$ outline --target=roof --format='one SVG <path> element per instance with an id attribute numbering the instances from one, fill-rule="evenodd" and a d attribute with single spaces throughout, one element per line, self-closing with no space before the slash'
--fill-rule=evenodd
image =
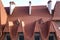
<path id="1" fill-rule="evenodd" d="M 53 20 L 60 20 L 60 1 L 57 1 L 55 7 L 54 13 Z"/>
<path id="2" fill-rule="evenodd" d="M 56 33 L 57 38 L 60 38 L 60 29 L 59 31 L 57 23 L 53 21 L 52 23 Z"/>
<path id="3" fill-rule="evenodd" d="M 38 20 L 38 19 L 43 18 L 44 21 L 48 20 L 48 19 L 50 20 L 52 16 L 49 14 L 48 8 L 46 6 L 32 6 L 32 13 L 31 16 L 29 16 L 29 11 L 28 11 L 29 10 L 29 7 L 28 6 L 23 6 L 23 7 L 15 7 L 14 11 L 13 11 L 13 14 L 10 16 L 10 15 L 8 15 L 8 18 L 9 20 L 12 20 L 12 21 L 18 18 L 20 18 L 20 20 L 28 21 L 28 22 L 32 20 L 35 21 Z M 9 11 L 8 10 L 9 10 L 9 7 L 6 8 L 7 13 L 9 14 Z M 28 21 L 28 20 L 30 20 Z M 35 20 L 34 19 L 35 19 Z M 26 23 L 27 23 L 27 22 Z"/>
<path id="4" fill-rule="evenodd" d="M 51 20 L 50 28 L 50 32 L 55 32 L 54 25 L 53 26 L 52 22 Z"/>
<path id="5" fill-rule="evenodd" d="M 10 8 L 9 7 L 5 7 L 5 9 L 8 15 L 10 12 Z"/>
<path id="6" fill-rule="evenodd" d="M 50 18 L 51 16 L 49 13 L 48 8 L 45 6 L 32 6 L 32 13 L 30 17 L 35 16 L 35 17 L 39 17 Z M 28 6 L 24 6 L 22 7 L 15 7 L 15 8 L 12 15 L 7 17 L 11 18 L 12 16 L 12 18 L 15 17 L 29 17 L 29 7 Z M 9 10 L 9 8 L 6 8 L 6 10 Z M 9 11 L 6 12 L 9 13 Z"/>
<path id="7" fill-rule="evenodd" d="M 5 25 L 7 21 L 7 14 L 5 10 L 1 1 L 1 0 L 0 1 L 0 25 Z M 2 10 L 3 10 L 3 11 L 2 12 Z"/>
<path id="8" fill-rule="evenodd" d="M 46 39 L 49 33 L 50 33 L 49 29 L 50 31 L 50 21 L 45 22 L 41 22 L 44 21 L 40 19 L 39 21 L 38 19 L 36 26 L 38 26 L 39 30 L 40 33 L 43 39 Z"/>
<path id="9" fill-rule="evenodd" d="M 35 15 L 38 16 L 42 16 L 40 15 L 45 16 L 43 15 L 44 13 L 46 17 L 48 14 L 49 16 L 49 12 L 47 7 L 45 6 L 32 6 L 32 15 L 35 16 Z M 29 6 L 21 6 L 23 7 L 18 6 L 20 7 L 15 7 L 13 14 L 13 15 L 17 16 L 18 14 L 18 16 L 22 16 L 26 15 L 30 16 L 28 15 L 29 11 Z M 6 11 L 9 12 L 8 9 L 9 11 L 9 7 L 5 7 Z M 20 14 L 22 15 L 19 15 Z M 16 14 L 17 14 L 17 15 L 16 15 Z"/>
<path id="10" fill-rule="evenodd" d="M 15 8 L 12 15 L 8 15 L 8 21 L 14 21 L 18 18 L 22 21 L 24 21 L 25 25 L 28 25 L 28 27 L 30 23 L 30 26 L 34 26 L 31 24 L 38 20 L 42 18 L 44 22 L 51 20 L 51 16 L 52 17 L 49 13 L 48 8 L 45 6 L 32 6 L 32 14 L 31 15 L 27 14 L 29 13 L 28 9 L 29 11 L 29 7 L 28 6 L 25 6 L 21 7 L 15 7 Z M 9 10 L 9 7 L 7 7 L 6 10 Z M 9 11 L 5 11 L 8 13 L 9 13 Z M 19 28 L 20 28 L 20 27 L 19 26 Z M 18 30 L 19 30 L 19 29 L 18 28 Z"/>

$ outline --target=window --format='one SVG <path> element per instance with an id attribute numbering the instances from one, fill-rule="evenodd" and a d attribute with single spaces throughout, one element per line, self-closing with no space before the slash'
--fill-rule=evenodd
<path id="1" fill-rule="evenodd" d="M 11 40 L 10 35 L 9 33 L 5 33 L 5 39 L 3 40 Z"/>
<path id="2" fill-rule="evenodd" d="M 53 34 L 52 31 L 49 36 L 49 40 L 56 40 L 56 36 L 54 32 Z"/>
<path id="3" fill-rule="evenodd" d="M 40 34 L 41 33 L 38 32 L 34 33 L 34 36 L 35 40 L 41 40 L 40 35 Z"/>
<path id="4" fill-rule="evenodd" d="M 23 32 L 21 32 L 17 35 L 19 36 L 18 39 L 19 40 L 24 40 L 24 36 Z"/>
<path id="5" fill-rule="evenodd" d="M 40 38 L 40 34 L 41 33 L 38 32 L 34 33 L 34 39 L 37 40 L 42 40 Z M 18 35 L 18 40 L 24 40 L 24 36 L 23 32 L 20 32 Z"/>

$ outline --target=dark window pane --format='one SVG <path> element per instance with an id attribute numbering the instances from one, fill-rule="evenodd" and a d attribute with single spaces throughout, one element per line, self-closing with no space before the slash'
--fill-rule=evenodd
<path id="1" fill-rule="evenodd" d="M 54 38 L 55 37 L 51 36 L 50 35 L 49 40 L 54 40 Z"/>
<path id="2" fill-rule="evenodd" d="M 6 32 L 5 35 L 5 39 L 3 40 L 11 40 L 9 32 Z"/>
<path id="3" fill-rule="evenodd" d="M 11 40 L 10 36 L 5 37 L 8 39 L 6 40 Z"/>
<path id="4" fill-rule="evenodd" d="M 24 36 L 19 36 L 19 40 L 24 40 Z"/>
<path id="5" fill-rule="evenodd" d="M 24 40 L 24 36 L 22 31 L 20 34 L 19 32 L 19 40 Z"/>
<path id="6" fill-rule="evenodd" d="M 35 40 L 40 40 L 40 37 L 39 36 L 35 36 Z"/>
<path id="7" fill-rule="evenodd" d="M 40 34 L 41 33 L 37 32 L 34 34 L 35 40 L 40 40 Z"/>
<path id="8" fill-rule="evenodd" d="M 49 40 L 56 40 L 56 36 L 54 32 L 51 32 L 49 38 Z"/>

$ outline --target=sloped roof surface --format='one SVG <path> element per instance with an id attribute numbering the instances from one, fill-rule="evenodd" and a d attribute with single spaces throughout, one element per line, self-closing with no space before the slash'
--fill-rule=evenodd
<path id="1" fill-rule="evenodd" d="M 60 1 L 57 1 L 55 7 L 54 13 L 53 20 L 60 20 Z"/>
<path id="2" fill-rule="evenodd" d="M 41 17 L 45 16 L 49 16 L 48 8 L 45 6 L 32 6 L 32 15 L 31 16 L 43 16 Z M 15 16 L 19 15 L 17 16 L 28 16 L 26 15 L 30 16 L 28 14 L 29 12 L 29 7 L 28 6 L 25 6 L 21 7 L 16 7 L 13 12 L 13 15 Z M 6 8 L 6 10 L 10 9 L 8 8 Z M 8 12 L 9 11 L 7 11 L 7 12 Z"/>
<path id="3" fill-rule="evenodd" d="M 32 13 L 30 17 L 29 14 L 29 7 L 27 6 L 23 7 L 16 7 L 14 10 L 12 15 L 10 16 L 8 16 L 9 21 L 10 20 L 13 20 L 17 18 L 16 17 L 23 19 L 28 19 L 26 20 L 30 19 L 34 19 L 35 17 L 36 19 L 41 18 L 45 18 L 45 19 L 47 18 L 51 18 L 51 15 L 50 15 L 46 6 L 32 6 Z M 36 17 L 37 17 L 39 18 L 37 18 Z M 12 18 L 13 18 L 14 19 L 12 19 Z"/>
<path id="4" fill-rule="evenodd" d="M 17 19 L 18 18 L 22 21 L 24 21 L 26 26 L 30 24 L 31 27 L 32 25 L 32 23 L 42 18 L 44 22 L 51 20 L 51 17 L 53 17 L 49 14 L 48 9 L 46 6 L 32 6 L 32 13 L 33 14 L 29 15 L 29 7 L 28 6 L 24 6 L 22 7 L 15 7 L 15 8 L 12 15 L 8 15 L 8 19 L 9 21 L 13 21 Z M 5 9 L 8 10 L 9 10 L 9 6 L 8 8 Z M 5 11 L 8 13 L 9 13 L 9 11 Z M 20 28 L 20 27 L 19 26 L 19 28 Z M 19 32 L 19 29 L 18 30 Z"/>
<path id="5" fill-rule="evenodd" d="M 5 25 L 7 21 L 7 14 L 2 4 L 1 0 L 0 1 L 0 25 Z"/>

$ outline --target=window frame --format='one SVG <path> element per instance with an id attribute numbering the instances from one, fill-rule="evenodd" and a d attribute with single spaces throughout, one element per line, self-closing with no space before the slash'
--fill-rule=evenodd
<path id="1" fill-rule="evenodd" d="M 53 36 L 54 40 L 56 40 L 56 37 L 55 32 L 50 32 L 49 37 L 52 36 Z"/>
<path id="2" fill-rule="evenodd" d="M 22 36 L 24 37 L 24 33 L 23 32 L 19 32 L 18 35 L 18 40 L 19 40 L 19 37 Z"/>
<path id="3" fill-rule="evenodd" d="M 39 36 L 39 40 L 41 40 L 41 37 L 40 32 L 35 32 L 34 35 L 34 40 L 35 40 L 35 36 Z"/>
<path id="4" fill-rule="evenodd" d="M 7 36 L 10 36 L 10 33 L 9 32 L 5 32 L 5 36 L 4 40 L 7 40 Z M 11 38 L 9 39 L 11 40 Z"/>

